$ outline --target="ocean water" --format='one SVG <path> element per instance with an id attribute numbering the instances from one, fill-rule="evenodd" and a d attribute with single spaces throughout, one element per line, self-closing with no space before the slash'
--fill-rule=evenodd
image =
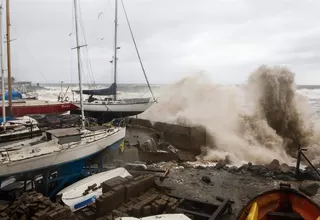
<path id="1" fill-rule="evenodd" d="M 250 74 L 246 83 L 241 85 L 215 85 L 206 74 L 196 74 L 169 85 L 156 85 L 152 87 L 158 102 L 138 117 L 152 120 L 185 125 L 196 125 L 205 127 L 207 132 L 207 142 L 203 149 L 203 154 L 199 159 L 214 162 L 223 159 L 228 159 L 232 164 L 237 165 L 249 162 L 256 164 L 265 164 L 270 162 L 274 159 L 290 164 L 294 164 L 297 151 L 300 146 L 308 149 L 307 156 L 315 163 L 320 163 L 320 85 L 308 86 L 296 86 L 293 73 L 286 68 L 262 66 Z M 151 97 L 150 93 L 145 85 L 120 85 L 119 90 L 119 96 L 123 98 L 132 97 Z M 42 85 L 46 88 L 38 91 L 39 99 L 56 100 L 61 90 L 60 85 Z M 66 93 L 70 100 L 79 98 L 71 93 L 71 89 L 78 89 L 74 84 Z M 68 85 L 64 85 L 62 91 L 65 92 Z M 98 85 L 99 89 L 107 85 Z"/>

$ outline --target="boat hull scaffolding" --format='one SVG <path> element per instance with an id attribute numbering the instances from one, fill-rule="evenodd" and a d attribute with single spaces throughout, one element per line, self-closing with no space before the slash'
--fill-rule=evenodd
<path id="1" fill-rule="evenodd" d="M 73 110 L 77 109 L 78 107 L 69 102 L 57 102 L 38 100 L 16 100 L 12 102 L 12 112 L 13 116 L 18 117 L 20 117 L 28 115 L 36 115 L 45 114 L 43 115 L 52 114 L 60 114 Z M 2 112 L 0 112 L 0 116 L 2 116 Z M 8 116 L 8 111 L 7 114 Z"/>
<path id="2" fill-rule="evenodd" d="M 117 127 L 109 130 L 91 131 L 86 130 L 81 133 L 81 140 L 64 143 L 62 143 L 73 138 L 78 138 L 80 135 L 66 134 L 70 129 L 61 129 L 51 130 L 57 133 L 64 134 L 64 139 L 56 140 L 54 136 L 52 140 L 41 143 L 41 140 L 37 139 L 33 144 L 31 140 L 20 142 L 16 144 L 9 145 L 4 148 L 0 149 L 0 178 L 7 176 L 25 173 L 52 167 L 63 166 L 74 163 L 77 164 L 83 164 L 82 162 L 88 158 L 93 156 L 105 149 L 111 146 L 114 147 L 118 147 L 122 143 L 125 136 L 125 128 Z M 51 134 L 51 131 L 47 131 L 47 136 Z M 77 129 L 71 128 L 74 130 L 79 130 Z"/>
<path id="3" fill-rule="evenodd" d="M 146 99 L 135 99 L 133 100 L 127 100 L 111 102 L 103 101 L 86 102 L 84 102 L 84 107 L 85 115 L 89 117 L 97 118 L 102 119 L 105 123 L 105 121 L 109 121 L 115 118 L 117 118 L 137 115 L 145 111 L 153 105 L 155 103 Z M 81 110 L 72 110 L 71 113 L 75 114 L 79 114 Z M 74 103 L 75 105 L 80 106 L 80 104 L 78 103 Z"/>

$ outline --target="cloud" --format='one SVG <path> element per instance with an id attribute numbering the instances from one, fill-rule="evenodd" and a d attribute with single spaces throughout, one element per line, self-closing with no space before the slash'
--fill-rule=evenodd
<path id="1" fill-rule="evenodd" d="M 312 83 L 318 80 L 317 73 L 319 68 L 320 32 L 316 22 L 320 19 L 320 2 L 299 0 L 295 1 L 282 0 L 276 1 L 248 0 L 196 0 L 123 0 L 125 5 L 146 70 L 151 83 L 169 83 L 194 72 L 205 71 L 212 76 L 213 80 L 218 83 L 240 83 L 245 81 L 248 75 L 253 69 L 262 64 L 277 65 L 286 65 L 295 73 L 299 84 Z M 12 57 L 13 75 L 22 80 L 31 80 L 35 82 L 57 82 L 62 80 L 66 82 L 77 82 L 76 63 L 76 52 L 70 50 L 75 44 L 72 1 L 58 0 L 16 0 L 11 2 L 12 36 L 17 41 L 12 41 Z M 81 18 L 88 47 L 82 51 L 84 77 L 84 81 L 88 82 L 92 81 L 92 75 L 89 70 L 88 57 L 90 59 L 95 81 L 108 83 L 112 82 L 112 67 L 109 61 L 112 60 L 114 27 L 113 28 L 114 0 L 80 0 L 81 6 Z M 119 0 L 119 71 L 119 82 L 126 83 L 144 83 L 144 79 Z M 81 30 L 81 43 L 84 43 L 83 33 Z"/>

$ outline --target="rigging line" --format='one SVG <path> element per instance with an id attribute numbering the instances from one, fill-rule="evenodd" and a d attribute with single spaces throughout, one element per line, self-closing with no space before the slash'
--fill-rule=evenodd
<path id="1" fill-rule="evenodd" d="M 21 43 L 25 48 L 30 55 L 36 67 L 37 67 L 45 81 L 47 81 L 47 79 L 43 73 L 43 72 L 37 63 L 33 55 L 30 51 L 25 43 L 16 29 L 12 24 L 11 26 L 14 30 L 20 40 Z"/>
<path id="2" fill-rule="evenodd" d="M 87 41 L 85 35 L 83 23 L 82 16 L 82 12 L 80 3 L 78 2 L 79 13 L 80 25 L 81 29 L 84 42 L 84 44 L 87 44 Z M 94 81 L 94 80 L 90 74 L 90 70 L 88 69 L 89 71 L 86 71 L 89 72 L 88 76 L 86 73 L 86 76 L 90 78 L 88 83 L 91 87 L 92 85 L 92 81 Z M 86 57 L 86 60 L 88 60 L 88 54 L 84 53 L 87 52 L 87 47 L 85 47 L 85 50 L 82 50 L 83 57 Z M 85 74 L 85 71 L 83 71 L 84 72 Z"/>
<path id="3" fill-rule="evenodd" d="M 85 47 L 85 50 L 87 54 L 88 70 L 90 71 L 88 71 L 90 75 L 88 76 L 92 79 L 89 79 L 93 82 L 91 84 L 95 85 L 95 81 L 94 76 L 92 69 L 91 62 L 90 62 L 88 49 L 89 48 Z M 82 30 L 82 34 L 85 42 L 85 44 L 87 44 L 87 40 L 85 35 L 83 22 L 81 10 L 81 6 L 79 2 L 78 1 L 78 5 L 80 13 L 79 12 L 80 16 L 79 15 L 80 19 L 80 25 Z"/>
<path id="4" fill-rule="evenodd" d="M 123 1 L 124 0 L 121 0 L 122 5 L 123 9 L 126 19 L 131 35 L 136 51 L 141 67 L 146 81 L 153 98 L 154 102 L 156 102 L 156 101 L 155 97 L 153 93 L 147 77 L 142 61 L 138 49 L 133 33 L 129 20 L 127 15 Z"/>

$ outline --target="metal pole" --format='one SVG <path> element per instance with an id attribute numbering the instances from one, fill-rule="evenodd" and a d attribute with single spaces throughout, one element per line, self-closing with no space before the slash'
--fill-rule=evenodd
<path id="1" fill-rule="evenodd" d="M 300 179 L 300 169 L 301 155 L 302 151 L 301 153 L 301 149 L 299 149 L 298 152 L 297 160 L 296 167 L 296 179 Z"/>
<path id="2" fill-rule="evenodd" d="M 11 47 L 10 43 L 11 39 L 10 28 L 10 0 L 6 0 L 6 21 L 7 39 L 7 59 L 8 77 L 8 86 L 9 104 L 9 114 L 11 117 L 12 113 L 12 92 L 11 73 Z"/>
<path id="3" fill-rule="evenodd" d="M 77 51 L 78 69 L 79 84 L 80 94 L 80 102 L 81 114 L 82 126 L 84 129 L 85 125 L 85 120 L 83 104 L 82 84 L 81 67 L 81 60 L 80 47 L 79 42 L 78 25 L 78 17 L 77 4 L 77 0 L 74 0 L 75 19 L 75 23 L 76 37 L 76 47 Z"/>
<path id="4" fill-rule="evenodd" d="M 118 18 L 118 2 L 119 1 L 115 0 L 115 26 L 114 43 L 114 81 L 116 88 L 117 88 L 117 34 Z M 114 100 L 118 99 L 117 98 L 117 89 L 116 90 L 114 96 Z"/>
<path id="5" fill-rule="evenodd" d="M 3 28 L 2 30 L 3 24 L 3 18 L 2 13 L 3 9 L 2 4 L 3 6 L 3 1 L 1 0 L 0 11 L 0 50 L 1 56 L 0 54 L 1 64 L 1 70 L 2 88 L 2 109 L 3 125 L 3 129 L 5 132 L 6 128 L 6 117 L 5 100 L 5 86 L 4 67 L 4 63 L 3 46 Z"/>

